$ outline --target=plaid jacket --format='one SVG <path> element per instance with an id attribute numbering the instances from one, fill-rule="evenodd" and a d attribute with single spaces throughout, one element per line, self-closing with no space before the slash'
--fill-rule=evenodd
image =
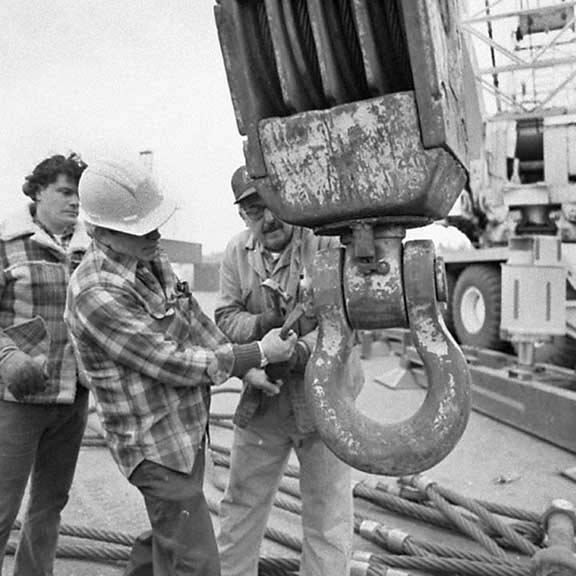
<path id="1" fill-rule="evenodd" d="M 310 271 L 316 251 L 328 248 L 335 248 L 340 242 L 335 238 L 317 236 L 310 230 L 295 227 L 292 240 L 273 266 L 266 264 L 266 254 L 262 246 L 256 242 L 251 232 L 246 230 L 233 237 L 228 245 L 221 265 L 220 294 L 215 311 L 216 323 L 232 342 L 250 342 L 259 338 L 257 319 L 258 315 L 273 304 L 270 300 L 270 292 L 264 289 L 261 284 L 265 279 L 270 278 L 277 282 L 291 299 L 289 309 L 298 301 L 298 288 L 301 274 L 308 268 L 307 277 L 313 276 Z M 312 415 L 305 398 L 304 387 L 304 374 L 300 371 L 290 372 L 290 378 L 281 389 L 281 394 L 289 394 L 298 430 L 303 433 L 312 433 L 315 429 Z M 234 423 L 241 427 L 246 426 L 257 410 L 265 410 L 268 399 L 262 391 L 245 385 L 235 414 Z M 352 394 L 356 396 L 364 382 L 364 378 L 357 351 L 353 350 L 347 370 Z M 311 350 L 315 347 L 317 330 L 315 319 L 302 318 L 296 328 L 300 338 L 304 339 Z"/>
<path id="2" fill-rule="evenodd" d="M 33 221 L 30 206 L 12 215 L 0 224 L 0 354 L 12 347 L 18 347 L 46 367 L 49 378 L 49 385 L 46 391 L 25 398 L 27 403 L 72 403 L 75 397 L 77 382 L 76 364 L 63 317 L 67 286 L 72 269 L 78 264 L 88 244 L 89 240 L 82 225 L 77 225 L 76 229 L 63 237 L 61 245 Z M 17 402 L 7 388 L 0 380 L 0 399 Z"/>
<path id="3" fill-rule="evenodd" d="M 87 377 L 88 385 L 95 395 L 97 408 L 112 453 L 122 472 L 128 477 L 142 460 L 146 459 L 181 472 L 190 472 L 207 427 L 210 385 L 223 382 L 233 374 L 236 350 L 200 308 L 193 296 L 178 283 L 170 265 L 163 256 L 154 261 L 156 274 L 136 259 L 118 254 L 94 240 L 71 280 L 65 317 L 78 357 Z"/>

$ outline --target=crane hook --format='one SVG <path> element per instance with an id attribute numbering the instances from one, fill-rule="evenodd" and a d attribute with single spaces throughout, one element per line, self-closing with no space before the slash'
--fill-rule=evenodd
<path id="1" fill-rule="evenodd" d="M 387 240 L 388 261 L 401 256 L 401 261 L 389 268 L 400 270 L 404 294 L 396 289 L 392 290 L 384 317 L 397 325 L 399 314 L 390 311 L 398 307 L 392 300 L 405 301 L 407 322 L 415 345 L 422 359 L 428 378 L 428 386 L 425 400 L 415 414 L 403 421 L 387 424 L 377 422 L 358 411 L 346 385 L 346 363 L 353 344 L 353 331 L 344 300 L 347 285 L 360 282 L 354 272 L 342 273 L 344 261 L 341 250 L 326 250 L 317 255 L 314 268 L 314 303 L 319 325 L 318 341 L 306 371 L 306 394 L 313 411 L 316 426 L 325 443 L 338 457 L 357 469 L 374 474 L 397 476 L 416 474 L 432 467 L 449 454 L 464 432 L 470 412 L 470 375 L 464 356 L 449 333 L 438 311 L 436 299 L 434 244 L 427 240 L 416 240 L 407 243 L 395 253 Z M 386 300 L 386 290 L 381 290 L 382 302 Z M 369 277 L 372 294 L 375 281 Z M 353 304 L 355 298 L 349 298 L 349 304 Z M 381 324 L 381 328 L 395 327 Z"/>

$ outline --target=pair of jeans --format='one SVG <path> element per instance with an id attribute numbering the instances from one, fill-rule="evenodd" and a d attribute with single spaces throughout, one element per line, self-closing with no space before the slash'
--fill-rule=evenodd
<path id="1" fill-rule="evenodd" d="M 129 563 L 125 571 L 125 576 L 220 576 L 218 553 L 210 514 L 203 490 L 204 468 L 204 448 L 198 451 L 191 474 L 185 474 L 146 460 L 140 463 L 128 480 L 139 489 L 144 498 L 152 530 L 140 536 L 133 546 Z"/>
<path id="2" fill-rule="evenodd" d="M 349 576 L 353 539 L 353 498 L 350 467 L 338 459 L 326 446 L 317 434 L 303 435 L 298 433 L 290 408 L 288 395 L 281 393 L 270 402 L 265 413 L 256 415 L 245 428 L 235 427 L 228 485 L 220 507 L 220 530 L 218 537 L 222 576 L 257 576 L 260 547 L 274 499 L 292 449 L 297 455 L 300 465 L 300 487 L 302 502 L 302 523 L 303 539 L 300 572 L 301 576 Z"/>
<path id="3" fill-rule="evenodd" d="M 22 503 L 27 483 L 30 478 L 28 505 L 23 520 L 14 561 L 14 576 L 52 576 L 60 522 L 61 512 L 67 503 L 87 419 L 88 393 L 86 388 L 78 386 L 74 403 L 42 405 L 0 401 L 0 572 L 7 542 Z"/>

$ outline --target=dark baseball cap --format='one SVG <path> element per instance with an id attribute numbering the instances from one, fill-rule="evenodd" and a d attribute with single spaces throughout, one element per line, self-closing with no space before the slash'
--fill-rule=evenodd
<path id="1" fill-rule="evenodd" d="M 231 180 L 231 184 L 235 199 L 235 204 L 254 194 L 258 193 L 257 189 L 254 182 L 250 177 L 245 166 L 238 167 L 233 174 Z"/>

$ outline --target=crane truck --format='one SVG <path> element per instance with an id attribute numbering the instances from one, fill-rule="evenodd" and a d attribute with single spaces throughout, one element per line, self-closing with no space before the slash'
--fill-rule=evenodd
<path id="1" fill-rule="evenodd" d="M 492 111 L 483 110 L 483 144 L 472 164 L 468 184 L 446 220 L 464 232 L 472 242 L 471 248 L 444 253 L 449 297 L 445 313 L 446 322 L 460 344 L 494 350 L 515 351 L 523 365 L 544 362 L 574 368 L 576 361 L 576 280 L 574 276 L 576 269 L 576 118 L 573 107 L 574 93 L 571 84 L 576 53 L 573 3 L 544 3 L 530 9 L 497 12 L 496 3 L 470 3 L 478 11 L 468 14 L 463 23 L 473 54 L 477 83 L 481 93 L 480 103 L 492 105 Z"/>

